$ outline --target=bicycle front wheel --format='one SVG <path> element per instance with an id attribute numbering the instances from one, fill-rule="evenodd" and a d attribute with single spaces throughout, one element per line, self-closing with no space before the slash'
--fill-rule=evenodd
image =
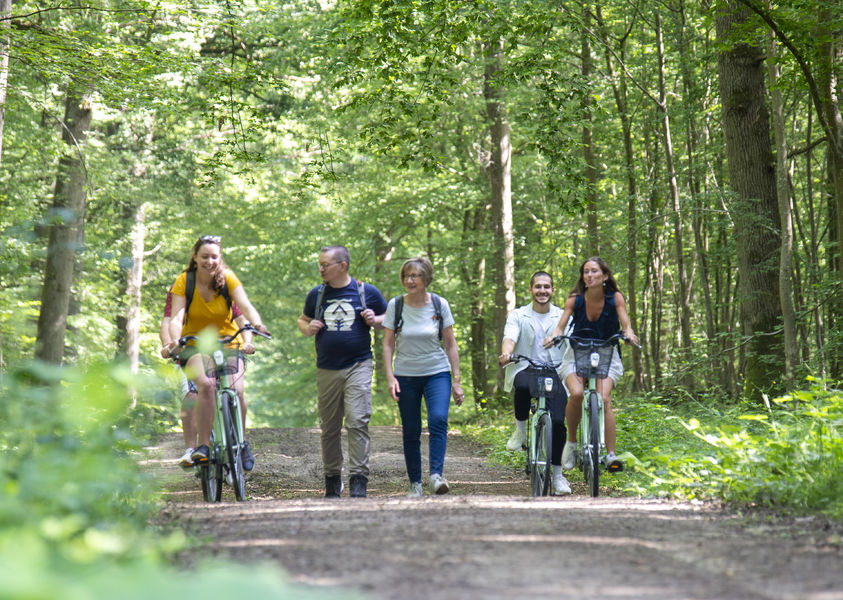
<path id="1" fill-rule="evenodd" d="M 203 464 L 197 468 L 199 468 L 199 474 L 204 502 L 217 502 L 218 484 L 215 474 L 215 464 L 210 462 L 207 464 Z"/>
<path id="2" fill-rule="evenodd" d="M 596 393 L 592 393 L 589 398 L 589 442 L 586 452 L 588 455 L 585 477 L 588 484 L 590 495 L 596 498 L 599 494 L 599 484 L 600 466 L 599 453 L 601 444 L 600 435 L 600 422 L 599 399 Z"/>
<path id="3" fill-rule="evenodd" d="M 236 418 L 237 405 L 234 398 L 231 394 L 225 393 L 222 398 L 223 429 L 225 437 L 228 466 L 232 481 L 236 501 L 242 501 L 246 499 L 245 486 L 245 478 L 242 460 L 242 447 L 239 439 Z"/>
<path id="4" fill-rule="evenodd" d="M 545 413 L 539 416 L 536 427 L 535 436 L 535 457 L 531 471 L 531 487 L 532 495 L 536 497 L 548 495 L 550 482 L 551 432 L 551 420 L 549 414 Z"/>

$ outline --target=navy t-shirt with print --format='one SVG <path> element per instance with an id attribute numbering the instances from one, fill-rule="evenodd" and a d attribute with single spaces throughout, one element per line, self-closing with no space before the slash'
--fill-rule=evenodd
<path id="1" fill-rule="evenodd" d="M 322 302 L 324 314 L 322 319 L 326 326 L 316 334 L 315 341 L 317 356 L 317 367 L 322 369 L 337 370 L 348 368 L 361 361 L 372 357 L 370 328 L 360 314 L 363 309 L 359 294 L 357 281 L 352 278 L 350 284 L 343 288 L 334 288 L 326 284 Z M 363 284 L 367 308 L 372 309 L 377 316 L 385 313 L 387 304 L 379 290 L 370 284 Z M 320 286 L 316 286 L 307 294 L 303 314 L 311 319 L 315 317 L 316 302 Z"/>

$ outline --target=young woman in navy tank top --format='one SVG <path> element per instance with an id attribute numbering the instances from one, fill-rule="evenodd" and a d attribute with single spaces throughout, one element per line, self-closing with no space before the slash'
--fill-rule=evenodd
<path id="1" fill-rule="evenodd" d="M 591 257 L 581 265 L 579 279 L 567 298 L 562 316 L 556 328 L 545 341 L 545 345 L 550 345 L 553 338 L 563 334 L 570 319 L 573 325 L 571 336 L 600 339 L 606 339 L 621 330 L 629 340 L 637 343 L 638 339 L 632 329 L 625 302 L 609 267 L 601 257 Z M 565 469 L 573 469 L 577 428 L 581 418 L 584 389 L 583 379 L 576 374 L 573 351 L 569 348 L 565 356 L 562 374 L 569 392 L 569 398 L 566 410 L 567 434 L 568 439 L 563 450 L 562 464 Z M 598 389 L 604 400 L 605 438 L 608 453 L 607 462 L 608 467 L 619 460 L 615 455 L 616 427 L 611 402 L 611 392 L 623 373 L 623 369 L 619 354 L 616 348 L 608 377 L 597 381 Z"/>

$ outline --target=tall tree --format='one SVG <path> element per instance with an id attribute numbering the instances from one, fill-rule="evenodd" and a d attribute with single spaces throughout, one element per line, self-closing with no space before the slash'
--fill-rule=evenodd
<path id="1" fill-rule="evenodd" d="M 66 94 L 64 118 L 62 124 L 62 139 L 67 149 L 59 161 L 55 185 L 54 201 L 50 213 L 50 233 L 38 325 L 36 357 L 50 363 L 61 364 L 64 352 L 64 344 L 76 252 L 80 247 L 83 228 L 87 191 L 87 174 L 82 152 L 84 143 L 91 124 L 92 110 L 89 98 L 70 86 Z"/>
<path id="2" fill-rule="evenodd" d="M 12 0 L 0 0 L 0 165 L 2 165 L 3 137 L 5 126 L 5 118 L 9 68 L 9 63 L 10 39 L 9 35 Z"/>
<path id="3" fill-rule="evenodd" d="M 505 101 L 505 92 L 499 80 L 505 40 L 498 38 L 489 42 L 486 48 L 486 62 L 483 87 L 490 138 L 490 152 L 488 174 L 491 191 L 491 205 L 496 241 L 494 250 L 496 281 L 495 304 L 494 310 L 495 340 L 501 340 L 507 315 L 515 308 L 514 253 L 512 210 L 511 166 L 512 149 L 509 124 Z M 502 382 L 502 372 L 498 371 L 498 388 Z"/>
<path id="4" fill-rule="evenodd" d="M 716 16 L 717 36 L 722 48 L 718 54 L 718 66 L 723 128 L 726 144 L 730 187 L 735 191 L 731 209 L 735 219 L 735 237 L 739 270 L 741 317 L 747 342 L 744 393 L 746 397 L 759 398 L 761 392 L 772 389 L 782 378 L 781 344 L 775 333 L 781 313 L 778 289 L 779 220 L 775 181 L 774 161 L 771 149 L 769 115 L 767 110 L 763 66 L 764 51 L 760 41 L 745 35 L 745 29 L 750 19 L 750 11 L 742 5 L 725 1 Z"/>

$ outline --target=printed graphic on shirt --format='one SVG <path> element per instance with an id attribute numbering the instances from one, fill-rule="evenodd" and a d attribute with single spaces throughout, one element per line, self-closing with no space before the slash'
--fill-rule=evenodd
<path id="1" fill-rule="evenodd" d="M 331 331 L 344 332 L 351 331 L 355 318 L 355 311 L 351 302 L 346 299 L 329 299 L 323 317 L 327 331 Z"/>

